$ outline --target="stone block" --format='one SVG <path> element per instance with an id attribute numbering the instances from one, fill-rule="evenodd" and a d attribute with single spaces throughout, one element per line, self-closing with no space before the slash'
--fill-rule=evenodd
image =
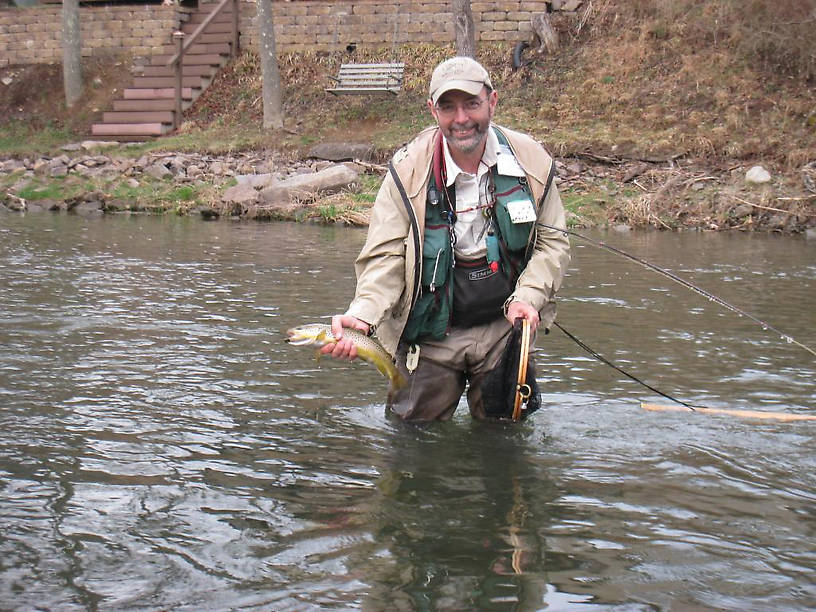
<path id="1" fill-rule="evenodd" d="M 261 191 L 261 201 L 268 204 L 290 201 L 294 198 L 301 197 L 308 197 L 323 192 L 333 193 L 354 183 L 358 177 L 358 173 L 343 165 L 334 165 L 318 172 L 293 176 Z"/>

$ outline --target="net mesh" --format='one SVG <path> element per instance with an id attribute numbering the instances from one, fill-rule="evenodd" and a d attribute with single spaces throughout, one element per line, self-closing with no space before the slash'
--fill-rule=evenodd
<path id="1" fill-rule="evenodd" d="M 509 336 L 504 350 L 497 365 L 486 377 L 482 384 L 482 396 L 486 415 L 491 418 L 506 419 L 512 418 L 515 399 L 522 346 L 522 319 L 517 319 Z M 520 418 L 523 419 L 540 408 L 541 403 L 539 389 L 536 381 L 533 363 L 531 359 L 527 362 L 526 383 L 530 389 L 530 395 L 523 407 Z"/>

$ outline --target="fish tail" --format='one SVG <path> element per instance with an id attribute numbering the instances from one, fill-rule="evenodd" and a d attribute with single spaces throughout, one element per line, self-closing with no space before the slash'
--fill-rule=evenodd
<path id="1" fill-rule="evenodd" d="M 388 377 L 386 378 L 393 379 L 393 369 L 388 365 L 390 364 L 383 363 L 378 360 L 370 360 L 370 362 L 374 364 L 377 369 L 382 375 Z"/>
<path id="2" fill-rule="evenodd" d="M 398 389 L 404 386 L 407 382 L 406 378 L 402 375 L 395 365 L 390 361 L 386 361 L 377 359 L 371 361 L 375 366 L 379 372 L 390 380 L 392 389 Z"/>
<path id="3" fill-rule="evenodd" d="M 391 383 L 391 387 L 392 391 L 397 390 L 403 387 L 407 384 L 407 380 L 398 369 L 394 369 L 393 374 L 389 376 Z"/>

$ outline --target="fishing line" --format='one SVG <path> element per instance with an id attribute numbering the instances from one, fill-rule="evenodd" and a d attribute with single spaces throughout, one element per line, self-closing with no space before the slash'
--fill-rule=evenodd
<path id="1" fill-rule="evenodd" d="M 538 225 L 579 238 L 598 248 L 604 249 L 635 262 L 644 267 L 666 277 L 717 304 L 760 325 L 763 330 L 775 332 L 786 342 L 797 346 L 816 356 L 816 350 L 798 341 L 792 337 L 764 321 L 700 287 L 667 270 L 615 247 L 568 229 L 557 227 L 538 222 Z"/>
<path id="2" fill-rule="evenodd" d="M 691 405 L 676 398 L 653 387 L 616 365 L 587 345 L 567 330 L 560 324 L 556 320 L 552 323 L 561 330 L 566 335 L 594 358 L 599 361 L 612 368 L 639 384 L 663 397 L 682 405 L 693 411 L 696 409 Z"/>

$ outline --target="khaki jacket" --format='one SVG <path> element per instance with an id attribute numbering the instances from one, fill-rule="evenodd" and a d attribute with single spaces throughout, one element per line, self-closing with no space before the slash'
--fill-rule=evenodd
<path id="1" fill-rule="evenodd" d="M 394 155 L 392 162 L 408 195 L 419 233 L 418 242 L 413 235 L 411 221 L 393 177 L 388 172 L 379 191 L 372 209 L 367 239 L 355 265 L 357 284 L 355 296 L 346 313 L 375 326 L 379 340 L 387 351 L 394 355 L 410 312 L 417 260 L 421 263 L 427 187 L 430 179 L 433 150 L 438 127 L 434 126 L 424 130 L 412 141 Z M 544 202 L 540 202 L 553 159 L 539 144 L 526 135 L 501 127 L 500 131 L 505 135 L 518 162 L 526 174 L 533 196 L 539 207 L 538 220 L 533 232 L 534 250 L 529 263 L 518 279 L 514 292 L 507 301 L 524 301 L 539 310 L 544 328 L 548 330 L 555 318 L 555 295 L 560 287 L 569 262 L 569 242 L 564 233 L 541 226 L 541 223 L 560 228 L 565 227 L 565 213 L 554 182 Z"/>

